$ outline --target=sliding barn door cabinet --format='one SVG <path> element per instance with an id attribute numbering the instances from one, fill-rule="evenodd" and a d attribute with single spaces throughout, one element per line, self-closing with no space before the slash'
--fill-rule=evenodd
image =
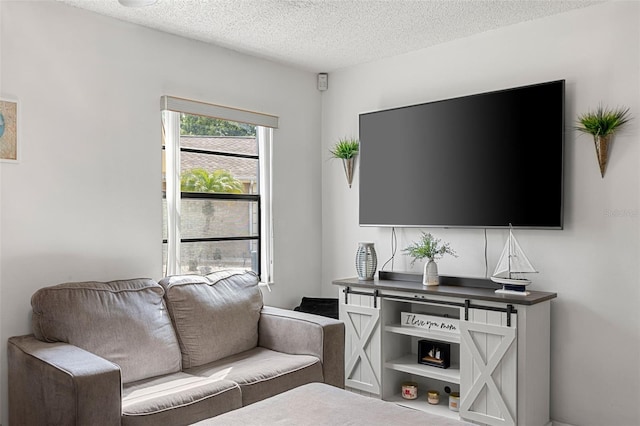
<path id="1" fill-rule="evenodd" d="M 340 319 L 344 321 L 346 330 L 345 363 L 346 387 L 353 391 L 431 413 L 481 424 L 492 425 L 549 426 L 550 336 L 550 304 L 556 293 L 532 291 L 528 296 L 498 294 L 494 292 L 495 284 L 487 280 L 471 278 L 441 277 L 441 286 L 422 287 L 420 275 L 386 272 L 380 272 L 380 278 L 373 281 L 361 281 L 356 278 L 336 280 L 332 283 L 339 288 Z M 401 386 L 408 383 L 418 385 L 417 399 L 404 399 Z M 439 404 L 428 403 L 427 391 L 438 391 Z M 453 399 L 456 411 L 449 407 L 449 394 L 459 392 L 459 400 Z"/>

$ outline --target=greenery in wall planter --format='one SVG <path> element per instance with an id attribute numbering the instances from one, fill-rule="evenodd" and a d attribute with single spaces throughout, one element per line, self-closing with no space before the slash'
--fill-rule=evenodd
<path id="1" fill-rule="evenodd" d="M 428 263 L 425 263 L 423 277 L 423 285 L 439 285 L 439 280 L 436 261 L 447 254 L 457 257 L 457 253 L 451 248 L 449 243 L 442 243 L 441 239 L 436 238 L 430 233 L 423 232 L 420 241 L 414 243 L 403 250 L 408 255 L 414 258 L 411 263 L 413 265 L 416 260 L 428 259 Z"/>
<path id="2" fill-rule="evenodd" d="M 597 158 L 599 165 L 602 178 L 605 172 L 608 158 L 608 148 L 613 136 L 617 130 L 631 119 L 628 108 L 621 107 L 613 109 L 599 105 L 596 110 L 585 113 L 578 116 L 578 123 L 576 130 L 593 135 Z"/>
<path id="3" fill-rule="evenodd" d="M 330 151 L 333 158 L 342 159 L 344 169 L 349 186 L 351 188 L 356 159 L 359 151 L 359 140 L 352 138 L 341 138 Z"/>

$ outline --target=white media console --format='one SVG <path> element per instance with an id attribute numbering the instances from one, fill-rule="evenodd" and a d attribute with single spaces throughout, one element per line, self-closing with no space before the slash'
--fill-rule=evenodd
<path id="1" fill-rule="evenodd" d="M 365 282 L 354 278 L 336 280 L 332 283 L 339 287 L 340 318 L 346 326 L 345 367 L 346 388 L 413 408 L 480 424 L 494 425 L 549 426 L 550 339 L 550 304 L 556 293 L 532 291 L 528 296 L 495 294 L 495 285 L 488 280 L 471 278 L 441 277 L 441 286 L 423 287 L 420 275 L 386 272 L 380 272 L 380 279 Z M 424 345 L 441 341 L 449 352 L 449 368 L 442 368 L 417 362 L 421 339 Z M 401 389 L 404 382 L 418 383 L 418 398 L 413 400 L 402 399 Z M 449 410 L 447 390 L 460 393 L 459 412 Z M 438 390 L 441 404 L 435 405 L 427 403 L 427 390 Z M 424 318 L 441 318 L 449 325 L 432 326 Z"/>

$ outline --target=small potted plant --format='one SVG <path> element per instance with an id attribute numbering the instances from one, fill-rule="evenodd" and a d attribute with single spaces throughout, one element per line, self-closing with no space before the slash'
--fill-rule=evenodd
<path id="1" fill-rule="evenodd" d="M 602 178 L 604 177 L 608 156 L 608 146 L 614 134 L 619 128 L 630 120 L 629 112 L 629 108 L 619 108 L 613 109 L 600 106 L 594 111 L 590 111 L 578 116 L 578 126 L 576 126 L 576 130 L 593 135 L 598 160 Z"/>
<path id="2" fill-rule="evenodd" d="M 438 285 L 439 281 L 436 260 L 441 258 L 447 254 L 457 257 L 456 252 L 450 247 L 449 243 L 442 243 L 440 239 L 435 238 L 432 234 L 423 232 L 420 241 L 414 243 L 403 250 L 408 255 L 414 258 L 410 265 L 414 264 L 416 260 L 428 259 L 424 266 L 423 279 L 423 285 Z"/>
<path id="3" fill-rule="evenodd" d="M 352 138 L 341 138 L 330 151 L 333 158 L 342 159 L 344 169 L 349 186 L 351 189 L 356 157 L 359 151 L 359 140 Z"/>

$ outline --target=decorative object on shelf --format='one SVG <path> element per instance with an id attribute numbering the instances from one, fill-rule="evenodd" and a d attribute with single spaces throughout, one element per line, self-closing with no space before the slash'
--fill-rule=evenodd
<path id="1" fill-rule="evenodd" d="M 373 280 L 377 266 L 377 255 L 375 250 L 374 243 L 368 242 L 360 242 L 357 250 L 355 262 L 359 280 Z"/>
<path id="2" fill-rule="evenodd" d="M 404 399 L 413 400 L 417 398 L 418 394 L 418 386 L 416 382 L 406 382 L 402 384 L 402 389 L 401 394 Z"/>
<path id="3" fill-rule="evenodd" d="M 8 162 L 18 162 L 18 104 L 16 100 L 0 99 L 0 160 Z"/>
<path id="4" fill-rule="evenodd" d="M 435 390 L 429 390 L 427 393 L 427 399 L 428 403 L 434 405 L 438 405 L 440 401 L 440 395 L 439 391 Z"/>
<path id="5" fill-rule="evenodd" d="M 418 341 L 418 363 L 446 369 L 450 367 L 450 344 L 438 341 L 423 339 Z"/>
<path id="6" fill-rule="evenodd" d="M 459 410 L 460 396 L 459 392 L 451 392 L 449 395 L 449 408 L 451 411 L 458 412 Z"/>
<path id="7" fill-rule="evenodd" d="M 431 331 L 438 332 L 460 334 L 459 319 L 455 318 L 437 316 L 433 315 L 428 315 L 409 312 L 401 312 L 401 326 L 406 327 L 413 327 L 425 329 Z"/>
<path id="8" fill-rule="evenodd" d="M 537 272 L 529 260 L 520 246 L 513 233 L 513 227 L 509 228 L 509 236 L 502 252 L 495 270 L 491 278 L 492 281 L 503 285 L 503 288 L 495 290 L 496 293 L 520 295 L 527 295 L 531 293 L 526 290 L 526 286 L 530 284 L 531 280 L 527 279 L 524 274 Z"/>
<path id="9" fill-rule="evenodd" d="M 349 186 L 351 189 L 357 155 L 359 151 L 359 140 L 352 138 L 341 138 L 330 151 L 333 157 L 333 158 L 342 159 L 344 169 Z"/>
<path id="10" fill-rule="evenodd" d="M 608 158 L 608 148 L 613 136 L 617 130 L 631 119 L 629 115 L 629 108 L 625 108 L 621 107 L 613 109 L 599 105 L 596 110 L 585 113 L 578 116 L 578 126 L 576 126 L 576 130 L 593 135 L 596 152 L 602 179 L 604 176 Z"/>
<path id="11" fill-rule="evenodd" d="M 411 245 L 403 250 L 408 255 L 413 257 L 412 266 L 418 259 L 428 259 L 424 266 L 423 277 L 423 285 L 439 285 L 439 280 L 437 266 L 435 260 L 442 258 L 445 254 L 449 254 L 457 258 L 456 252 L 450 247 L 449 243 L 441 243 L 441 240 L 436 238 L 430 233 L 423 233 L 419 242 L 415 242 Z"/>

